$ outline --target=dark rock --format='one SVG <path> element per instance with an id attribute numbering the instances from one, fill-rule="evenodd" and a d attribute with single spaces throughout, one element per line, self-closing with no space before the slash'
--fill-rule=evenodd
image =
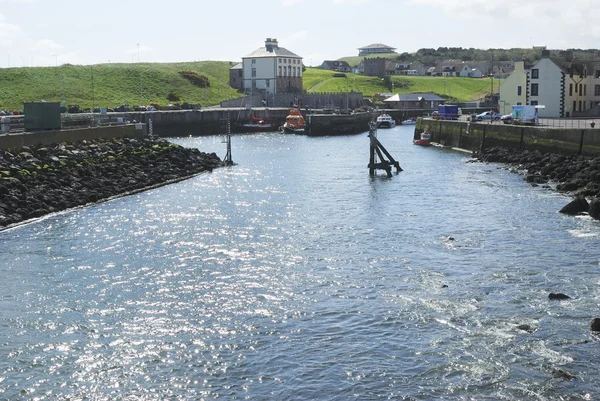
<path id="1" fill-rule="evenodd" d="M 600 332 L 600 318 L 595 318 L 591 321 L 590 328 L 591 330 L 595 332 Z"/>
<path id="2" fill-rule="evenodd" d="M 597 220 L 600 220 L 600 198 L 593 198 L 589 203 L 589 205 L 588 212 L 591 217 Z"/>
<path id="3" fill-rule="evenodd" d="M 571 215 L 576 215 L 584 212 L 588 212 L 589 208 L 589 205 L 587 201 L 584 197 L 577 197 L 572 201 L 561 209 L 559 212 L 564 214 Z"/>
<path id="4" fill-rule="evenodd" d="M 536 330 L 528 324 L 522 324 L 517 326 L 517 329 L 530 333 L 534 333 Z"/>
<path id="5" fill-rule="evenodd" d="M 576 377 L 568 372 L 561 369 L 556 369 L 552 371 L 554 377 L 557 378 L 572 381 L 570 380 L 574 380 Z"/>
<path id="6" fill-rule="evenodd" d="M 570 299 L 572 298 L 567 295 L 562 293 L 550 293 L 548 297 L 551 300 L 565 300 Z"/>

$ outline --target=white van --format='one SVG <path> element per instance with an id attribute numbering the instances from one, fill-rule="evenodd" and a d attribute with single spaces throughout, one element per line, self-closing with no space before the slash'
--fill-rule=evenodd
<path id="1" fill-rule="evenodd" d="M 419 75 L 418 71 L 416 70 L 408 70 L 407 75 Z"/>

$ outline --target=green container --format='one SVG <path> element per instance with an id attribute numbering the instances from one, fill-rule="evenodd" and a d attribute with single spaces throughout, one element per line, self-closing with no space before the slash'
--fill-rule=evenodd
<path id="1" fill-rule="evenodd" d="M 30 103 L 24 103 L 25 123 L 25 131 L 31 131 L 61 130 L 61 118 L 60 103 L 56 102 L 32 102 Z"/>

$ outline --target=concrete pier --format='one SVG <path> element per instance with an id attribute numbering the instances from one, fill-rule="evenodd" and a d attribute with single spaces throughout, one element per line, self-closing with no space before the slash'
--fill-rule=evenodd
<path id="1" fill-rule="evenodd" d="M 428 130 L 432 135 L 432 142 L 436 142 L 446 146 L 476 151 L 495 146 L 499 146 L 512 149 L 535 150 L 546 152 L 564 154 L 574 154 L 590 156 L 600 156 L 600 130 L 591 128 L 558 128 L 542 126 L 531 126 L 484 122 L 478 122 L 443 120 L 438 120 L 423 118 L 419 118 L 415 126 L 414 139 L 418 138 L 421 132 Z"/>

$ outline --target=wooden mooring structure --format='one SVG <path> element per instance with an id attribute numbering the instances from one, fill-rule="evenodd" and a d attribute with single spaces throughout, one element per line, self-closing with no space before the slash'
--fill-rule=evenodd
<path id="1" fill-rule="evenodd" d="M 397 173 L 403 171 L 398 162 L 391 155 L 379 141 L 377 138 L 377 128 L 376 123 L 371 123 L 369 127 L 370 151 L 369 172 L 370 176 L 374 176 L 376 169 L 385 170 L 388 177 L 392 177 L 391 168 L 395 167 Z M 388 157 L 386 161 L 384 155 Z M 377 157 L 380 161 L 377 162 Z"/>

